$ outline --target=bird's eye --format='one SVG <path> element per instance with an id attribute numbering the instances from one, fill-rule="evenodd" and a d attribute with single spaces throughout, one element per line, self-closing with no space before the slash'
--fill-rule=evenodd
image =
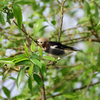
<path id="1" fill-rule="evenodd" d="M 42 43 L 42 42 L 41 41 L 41 43 Z"/>

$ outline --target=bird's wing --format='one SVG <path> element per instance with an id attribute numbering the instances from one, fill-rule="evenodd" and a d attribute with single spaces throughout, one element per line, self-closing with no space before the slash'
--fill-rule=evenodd
<path id="1" fill-rule="evenodd" d="M 62 44 L 58 42 L 56 42 L 50 41 L 49 44 L 51 48 L 53 48 L 64 49 Z"/>
<path id="2" fill-rule="evenodd" d="M 66 50 L 78 51 L 79 51 L 79 50 L 73 47 L 68 46 L 64 45 L 63 44 L 63 48 Z"/>
<path id="3" fill-rule="evenodd" d="M 68 46 L 64 45 L 63 46 L 60 42 L 56 42 L 50 41 L 52 42 L 49 42 L 51 48 L 56 48 L 66 50 L 79 51 L 79 50 L 73 47 Z"/>

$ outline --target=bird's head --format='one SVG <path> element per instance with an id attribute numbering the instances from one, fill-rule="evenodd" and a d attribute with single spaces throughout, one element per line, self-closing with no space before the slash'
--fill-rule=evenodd
<path id="1" fill-rule="evenodd" d="M 41 38 L 35 41 L 36 43 L 44 48 L 47 46 L 48 46 L 49 42 L 50 41 L 46 38 L 45 37 Z"/>

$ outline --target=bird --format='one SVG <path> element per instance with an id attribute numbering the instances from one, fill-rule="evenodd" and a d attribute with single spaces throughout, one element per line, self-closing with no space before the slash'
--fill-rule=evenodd
<path id="1" fill-rule="evenodd" d="M 40 37 L 37 41 L 36 39 L 35 41 L 38 45 L 42 47 L 43 51 L 48 53 L 49 55 L 55 57 L 56 59 L 57 57 L 59 61 L 60 60 L 62 56 L 63 57 L 65 55 L 67 55 L 73 52 L 74 51 L 79 51 L 79 50 L 73 47 L 67 46 L 60 43 L 61 42 L 49 41 L 47 38 L 43 37 L 41 39 Z"/>

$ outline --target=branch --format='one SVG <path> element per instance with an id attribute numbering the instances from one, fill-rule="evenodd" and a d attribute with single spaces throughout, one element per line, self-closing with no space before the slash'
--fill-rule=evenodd
<path id="1" fill-rule="evenodd" d="M 17 52 L 14 54 L 8 57 L 13 57 L 20 54 L 25 54 L 25 51 L 20 51 L 18 52 Z"/>
<path id="2" fill-rule="evenodd" d="M 94 0 L 94 2 L 99 9 L 100 9 L 100 7 Z"/>
<path id="3" fill-rule="evenodd" d="M 88 84 L 84 93 L 85 94 L 89 87 L 93 76 L 93 72 L 90 78 L 89 84 Z"/>
<path id="4" fill-rule="evenodd" d="M 63 35 L 61 36 L 63 37 L 70 37 L 77 34 L 90 34 L 92 32 L 88 31 L 82 31 L 84 32 L 73 33 L 69 34 L 65 35 L 67 34 Z"/>
<path id="5" fill-rule="evenodd" d="M 59 35 L 58 38 L 58 42 L 60 42 L 61 35 L 62 31 L 63 19 L 63 11 L 64 13 L 63 7 L 66 0 L 63 1 L 62 4 L 58 1 L 60 0 L 57 0 L 57 1 L 61 7 L 61 12 L 60 25 Z"/>
<path id="6" fill-rule="evenodd" d="M 52 69 L 58 69 L 65 68 L 69 68 L 74 67 L 78 65 L 81 65 L 83 63 L 77 63 L 77 64 L 69 66 L 57 66 L 59 65 L 52 66 L 47 68 L 50 69 L 48 68 Z"/>
<path id="7" fill-rule="evenodd" d="M 76 73 L 71 75 L 70 76 L 71 73 L 73 71 L 69 71 L 59 82 L 60 83 L 58 83 L 53 87 L 51 87 L 51 88 L 47 90 L 46 94 L 47 94 L 51 91 L 54 90 L 62 85 L 62 84 L 71 79 L 72 80 L 73 79 L 81 73 L 82 69 L 81 69 Z M 70 75 L 69 78 L 68 75 Z"/>
<path id="8" fill-rule="evenodd" d="M 22 25 L 21 29 L 22 31 L 25 35 L 27 40 L 29 44 L 29 46 L 31 45 L 31 40 L 33 40 L 33 38 L 26 32 L 26 30 L 23 24 Z M 12 21 L 15 23 L 16 26 L 18 26 L 18 25 L 15 20 Z M 31 39 L 31 40 L 30 39 Z"/>
<path id="9" fill-rule="evenodd" d="M 77 8 L 81 8 L 81 6 L 76 6 L 78 7 L 75 7 L 64 9 L 64 12 L 70 10 Z M 58 13 L 60 11 L 58 10 L 56 11 L 45 17 L 45 18 L 49 18 L 49 17 Z"/>
<path id="10" fill-rule="evenodd" d="M 46 100 L 45 89 L 44 84 L 44 80 L 42 75 L 39 71 L 39 75 L 43 82 L 43 86 L 40 87 L 41 93 L 41 100 Z"/>
<path id="11" fill-rule="evenodd" d="M 74 39 L 72 39 L 68 40 L 70 41 L 66 40 L 60 42 L 66 42 L 67 43 L 73 41 L 82 40 L 83 39 L 90 38 L 88 37 L 92 35 L 91 34 L 88 36 L 86 36 Z"/>
<path id="12" fill-rule="evenodd" d="M 52 95 L 51 95 L 46 98 L 53 98 L 57 96 L 63 95 L 63 93 L 58 93 L 60 94 Z"/>
<path id="13" fill-rule="evenodd" d="M 88 27 L 92 34 L 99 40 L 100 40 L 100 38 L 96 32 L 95 29 L 90 29 L 92 28 Z M 93 22 L 92 18 L 91 20 L 90 18 L 90 23 L 92 27 L 94 27 Z"/>
<path id="14" fill-rule="evenodd" d="M 80 27 L 84 27 L 84 25 L 78 25 L 78 26 L 66 29 L 61 32 L 63 32 L 73 29 L 79 28 Z"/>
<path id="15" fill-rule="evenodd" d="M 86 88 L 88 85 L 86 85 L 84 86 L 79 88 L 75 88 L 74 91 L 80 90 Z M 100 81 L 95 83 L 89 85 L 90 86 L 88 87 L 96 85 L 100 83 Z"/>
<path id="16" fill-rule="evenodd" d="M 84 41 L 85 43 L 85 41 L 94 42 L 100 42 L 100 40 L 94 39 L 81 39 L 83 40 L 79 40 L 72 42 L 68 42 L 67 45 L 76 43 Z"/>
<path id="17" fill-rule="evenodd" d="M 57 96 L 59 96 L 64 94 L 66 93 L 60 93 L 56 95 L 51 95 L 46 98 L 53 98 Z M 88 86 L 87 85 L 83 86 L 84 87 L 74 89 L 74 92 L 85 88 Z M 99 84 L 100 82 L 95 82 L 97 83 L 91 84 L 90 83 L 89 87 L 92 86 Z"/>

